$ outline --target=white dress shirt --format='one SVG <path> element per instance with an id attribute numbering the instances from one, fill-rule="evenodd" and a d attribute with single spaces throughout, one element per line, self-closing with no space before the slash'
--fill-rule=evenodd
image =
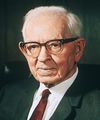
<path id="1" fill-rule="evenodd" d="M 72 84 L 74 81 L 78 73 L 78 67 L 76 71 L 73 75 L 73 76 L 66 80 L 65 80 L 59 84 L 53 87 L 49 88 L 49 89 L 51 93 L 49 96 L 47 105 L 43 118 L 43 120 L 49 120 L 51 116 L 52 116 L 61 100 L 66 92 Z M 34 110 L 38 104 L 41 98 L 42 92 L 44 89 L 48 89 L 44 84 L 40 83 L 40 87 L 39 88 L 35 94 L 33 98 L 33 102 L 30 110 L 28 116 L 27 120 L 29 120 L 29 119 L 31 116 Z"/>

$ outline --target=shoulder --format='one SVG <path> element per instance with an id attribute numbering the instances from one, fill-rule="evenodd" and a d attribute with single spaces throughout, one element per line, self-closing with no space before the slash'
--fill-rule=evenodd
<path id="1" fill-rule="evenodd" d="M 5 85 L 5 86 L 1 88 L 0 93 L 0 101 L 6 98 L 8 100 L 14 99 L 18 99 L 19 98 L 23 95 L 28 91 L 29 92 L 34 91 L 35 87 L 38 85 L 36 81 L 35 83 L 36 80 L 33 78 L 29 78 L 29 79 L 16 82 L 9 83 Z"/>
<path id="2" fill-rule="evenodd" d="M 33 97 L 35 90 L 35 88 L 34 90 L 36 84 L 34 83 L 34 79 L 29 79 L 24 81 L 13 82 L 8 84 L 3 87 L 2 88 L 0 91 L 0 120 L 3 118 L 4 120 L 9 119 L 9 120 L 13 120 L 14 115 L 15 116 L 17 110 L 17 114 L 19 110 L 20 109 L 24 107 L 24 105 L 28 104 L 28 101 L 27 103 L 28 99 L 30 102 L 29 102 L 30 104 Z"/>
<path id="3" fill-rule="evenodd" d="M 98 89 L 91 91 L 84 95 L 84 102 L 90 103 L 88 104 L 91 105 L 91 103 L 95 105 L 93 106 L 99 105 L 100 107 L 100 90 Z M 99 103 L 99 104 L 98 105 L 98 103 Z"/>
<path id="4" fill-rule="evenodd" d="M 88 117 L 90 117 L 92 119 L 91 117 L 92 115 L 95 120 L 100 120 L 97 118 L 100 118 L 100 90 L 94 90 L 84 95 L 83 97 L 81 109 L 81 113 Z M 84 112 L 85 110 L 85 114 Z"/>
<path id="5" fill-rule="evenodd" d="M 92 91 L 87 93 L 83 95 L 83 97 L 81 101 L 80 102 L 80 107 L 78 107 L 77 112 L 77 116 L 78 120 L 88 120 L 86 119 L 91 120 L 99 120 L 100 118 L 100 90 L 94 90 Z"/>

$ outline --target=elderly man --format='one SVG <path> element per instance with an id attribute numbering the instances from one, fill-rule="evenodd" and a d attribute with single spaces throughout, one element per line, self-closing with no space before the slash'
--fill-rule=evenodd
<path id="1" fill-rule="evenodd" d="M 27 13 L 25 17 L 25 21 L 23 26 L 22 31 L 24 42 L 19 42 L 19 48 L 27 60 L 32 76 L 29 80 L 23 82 L 8 85 L 2 90 L 1 94 L 2 98 L 0 102 L 0 120 L 100 120 L 100 91 L 90 91 L 86 92 L 86 88 L 85 88 L 83 83 L 84 79 L 80 70 L 77 65 L 83 53 L 85 45 L 85 39 L 81 36 L 81 32 L 82 24 L 79 18 L 74 14 L 61 7 L 55 6 L 42 6 L 44 7 L 39 7 L 31 10 Z M 46 91 L 46 96 L 41 95 Z"/>

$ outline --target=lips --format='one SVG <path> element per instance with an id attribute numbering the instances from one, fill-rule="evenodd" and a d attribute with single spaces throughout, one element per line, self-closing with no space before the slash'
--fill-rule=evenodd
<path id="1" fill-rule="evenodd" d="M 46 70 L 52 70 L 54 68 L 46 68 L 40 67 L 37 69 Z"/>
<path id="2" fill-rule="evenodd" d="M 38 74 L 44 76 L 46 76 L 53 75 L 55 72 L 56 71 L 55 68 L 47 68 L 39 67 L 37 70 Z"/>

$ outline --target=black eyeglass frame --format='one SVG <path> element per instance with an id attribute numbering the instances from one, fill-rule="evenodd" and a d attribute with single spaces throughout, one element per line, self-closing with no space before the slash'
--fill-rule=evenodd
<path id="1" fill-rule="evenodd" d="M 50 52 L 47 46 L 49 42 L 53 42 L 53 41 L 59 41 L 62 47 L 63 44 L 65 44 L 65 43 L 69 43 L 74 41 L 77 40 L 79 37 L 73 37 L 73 38 L 65 38 L 65 39 L 55 39 L 55 40 L 50 40 L 44 43 L 38 43 L 38 42 L 19 42 L 19 45 L 22 48 L 26 49 L 27 47 L 25 47 L 26 44 L 29 44 L 29 43 L 32 44 L 32 43 L 35 43 L 38 44 L 40 47 L 41 48 L 41 46 L 45 46 L 46 49 L 48 50 L 49 53 L 51 53 L 51 54 L 58 54 L 59 51 L 60 51 L 64 48 L 61 47 L 61 49 L 58 51 L 57 53 Z M 32 57 L 35 58 L 38 57 L 38 54 L 35 56 Z M 31 52 L 30 53 L 31 53 Z M 32 54 L 31 54 L 32 55 Z"/>
<path id="2" fill-rule="evenodd" d="M 62 44 L 69 43 L 74 41 L 78 39 L 80 37 L 72 37 L 74 38 L 70 38 L 58 39 L 50 40 L 44 43 L 35 42 L 31 41 L 33 42 L 19 42 L 19 46 L 22 47 L 23 47 L 27 44 L 32 43 L 36 43 L 40 45 L 40 48 L 42 46 L 46 46 L 47 43 L 54 41 L 60 41 L 61 43 Z"/>

